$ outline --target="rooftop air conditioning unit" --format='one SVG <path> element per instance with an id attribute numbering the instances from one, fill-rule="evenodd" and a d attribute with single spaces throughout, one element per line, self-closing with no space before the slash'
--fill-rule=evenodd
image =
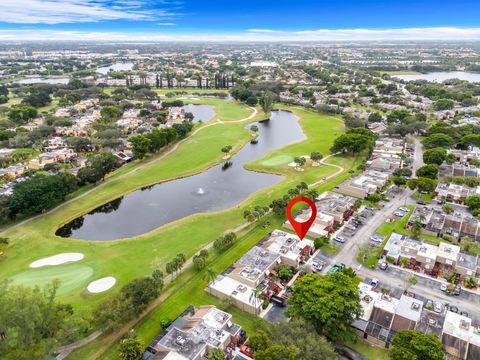
<path id="1" fill-rule="evenodd" d="M 181 345 L 179 346 L 183 346 L 186 342 L 186 339 L 181 336 L 178 336 L 176 339 L 176 344 Z"/>

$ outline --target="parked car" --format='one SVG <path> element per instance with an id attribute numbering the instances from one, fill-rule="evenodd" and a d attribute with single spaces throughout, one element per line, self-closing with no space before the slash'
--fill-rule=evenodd
<path id="1" fill-rule="evenodd" d="M 453 294 L 457 296 L 460 295 L 461 291 L 461 287 L 460 285 L 456 285 L 453 290 Z"/>
<path id="2" fill-rule="evenodd" d="M 468 317 L 468 313 L 464 311 L 462 311 L 459 313 L 463 316 Z"/>
<path id="3" fill-rule="evenodd" d="M 434 305 L 433 310 L 437 313 L 443 313 L 444 309 L 444 307 L 441 303 L 437 302 L 435 302 Z"/>
<path id="4" fill-rule="evenodd" d="M 312 266 L 311 267 L 313 272 L 319 272 L 323 270 L 325 264 L 320 262 L 312 262 Z"/>
<path id="5" fill-rule="evenodd" d="M 427 300 L 425 304 L 425 307 L 431 309 L 433 309 L 433 305 L 434 305 L 432 300 Z"/>
<path id="6" fill-rule="evenodd" d="M 409 211 L 409 209 L 404 207 L 400 207 L 399 210 L 403 212 L 408 213 Z"/>
<path id="7" fill-rule="evenodd" d="M 341 243 L 345 243 L 346 240 L 345 237 L 337 235 L 338 236 L 335 236 L 334 240 Z"/>
<path id="8" fill-rule="evenodd" d="M 459 311 L 458 307 L 454 306 L 450 306 L 449 308 L 449 312 L 450 311 L 454 313 L 458 313 Z"/>
<path id="9" fill-rule="evenodd" d="M 395 211 L 393 214 L 398 217 L 402 217 L 405 216 L 405 213 L 404 213 L 400 211 Z"/>
<path id="10" fill-rule="evenodd" d="M 448 288 L 448 284 L 444 283 L 443 282 L 440 286 L 440 290 L 444 292 L 446 292 Z"/>
<path id="11" fill-rule="evenodd" d="M 337 263 L 334 265 L 328 270 L 327 275 L 342 271 L 345 267 L 345 264 L 341 263 Z"/>
<path id="12" fill-rule="evenodd" d="M 417 201 L 417 204 L 422 205 L 426 205 L 428 204 L 424 201 Z"/>
<path id="13" fill-rule="evenodd" d="M 386 270 L 388 267 L 388 263 L 385 261 L 380 261 L 378 267 L 382 270 Z"/>
<path id="14" fill-rule="evenodd" d="M 378 286 L 379 280 L 375 278 L 373 278 L 370 283 L 370 285 L 374 288 L 376 288 Z"/>

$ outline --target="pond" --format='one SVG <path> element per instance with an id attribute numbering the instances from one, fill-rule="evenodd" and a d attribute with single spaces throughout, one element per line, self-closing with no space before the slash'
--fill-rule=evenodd
<path id="1" fill-rule="evenodd" d="M 480 73 L 474 73 L 459 71 L 450 71 L 448 72 L 432 72 L 424 74 L 419 74 L 397 75 L 392 75 L 392 77 L 400 79 L 405 81 L 426 80 L 430 82 L 436 82 L 440 83 L 446 80 L 453 79 L 466 80 L 470 82 L 480 82 Z"/>
<path id="2" fill-rule="evenodd" d="M 60 236 L 88 240 L 110 240 L 133 237 L 150 231 L 158 227 L 193 214 L 222 210 L 238 205 L 252 193 L 275 184 L 282 180 L 281 176 L 245 170 L 243 165 L 261 158 L 271 151 L 305 139 L 305 135 L 298 123 L 298 118 L 292 113 L 285 111 L 274 111 L 270 120 L 258 123 L 258 144 L 248 143 L 226 163 L 222 163 L 196 175 L 166 182 L 135 191 L 102 206 L 83 216 L 76 219 L 59 229 L 56 234 Z M 219 151 L 223 144 L 219 138 L 218 145 Z"/>
<path id="3" fill-rule="evenodd" d="M 70 78 L 62 77 L 32 77 L 34 78 L 30 78 L 14 81 L 15 84 L 21 84 L 25 85 L 41 83 L 50 84 L 57 84 L 61 85 L 64 84 L 68 84 L 70 80 Z"/>
<path id="4" fill-rule="evenodd" d="M 185 112 L 190 112 L 193 114 L 194 118 L 193 117 L 193 122 L 206 122 L 212 119 L 215 115 L 215 110 L 214 106 L 210 105 L 193 104 L 189 104 L 182 107 Z"/>
<path id="5" fill-rule="evenodd" d="M 102 67 L 97 68 L 96 72 L 105 75 L 112 71 L 119 72 L 125 71 L 129 71 L 133 70 L 134 63 L 129 62 L 127 63 L 116 63 L 108 66 Z"/>

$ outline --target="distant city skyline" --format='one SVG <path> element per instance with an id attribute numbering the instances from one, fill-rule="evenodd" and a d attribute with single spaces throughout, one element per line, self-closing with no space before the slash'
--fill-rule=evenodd
<path id="1" fill-rule="evenodd" d="M 261 1 L 247 0 L 239 2 L 227 1 L 165 0 L 2 0 L 0 7 L 2 15 L 0 22 L 0 40 L 43 40 L 170 41 L 317 41 L 400 40 L 480 40 L 480 2 L 472 0 L 449 1 L 445 0 L 393 1 L 363 0 L 279 1 L 265 0 Z"/>

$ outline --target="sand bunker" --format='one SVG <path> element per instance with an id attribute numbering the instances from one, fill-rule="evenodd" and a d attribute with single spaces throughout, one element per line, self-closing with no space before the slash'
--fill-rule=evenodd
<path id="1" fill-rule="evenodd" d="M 65 263 L 78 261 L 83 259 L 84 255 L 81 253 L 62 253 L 53 256 L 40 259 L 31 263 L 29 268 L 39 268 L 45 266 L 53 266 L 60 265 Z"/>
<path id="2" fill-rule="evenodd" d="M 113 277 L 106 277 L 94 281 L 89 284 L 87 288 L 87 290 L 91 293 L 100 293 L 105 291 L 109 289 L 115 285 L 116 281 L 117 280 Z"/>

